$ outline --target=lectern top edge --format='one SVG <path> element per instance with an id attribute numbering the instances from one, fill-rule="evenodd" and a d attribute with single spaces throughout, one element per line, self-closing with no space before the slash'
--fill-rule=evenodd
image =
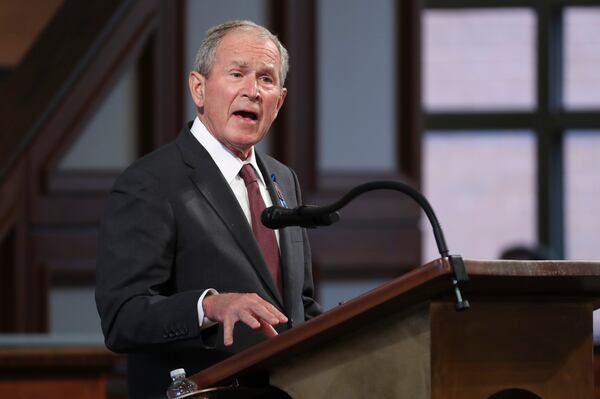
<path id="1" fill-rule="evenodd" d="M 378 313 L 392 307 L 399 309 L 422 302 L 431 297 L 436 297 L 451 292 L 451 284 L 450 277 L 452 269 L 447 259 L 436 259 L 368 292 L 341 305 L 305 323 L 233 356 L 191 377 L 200 387 L 209 387 L 217 384 L 232 375 L 245 372 L 250 369 L 257 370 L 266 367 L 283 356 L 308 348 L 318 342 L 329 339 L 353 323 L 368 323 L 368 317 L 374 317 Z"/>
<path id="2" fill-rule="evenodd" d="M 191 377 L 201 387 L 214 386 L 232 376 L 267 369 L 274 364 L 332 338 L 354 326 L 366 323 L 387 312 L 398 312 L 418 304 L 451 296 L 453 271 L 448 258 L 438 258 L 333 309 L 303 324 L 231 357 Z M 527 261 L 481 260 L 465 259 L 464 264 L 470 280 L 464 287 L 468 299 L 489 295 L 507 301 L 517 298 L 577 297 L 587 301 L 600 297 L 600 261 Z"/>

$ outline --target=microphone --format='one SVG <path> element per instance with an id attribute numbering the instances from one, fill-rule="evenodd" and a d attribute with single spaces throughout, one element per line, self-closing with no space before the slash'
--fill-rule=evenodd
<path id="1" fill-rule="evenodd" d="M 309 206 L 303 205 L 292 209 L 275 206 L 269 207 L 264 210 L 261 215 L 261 222 L 267 227 L 273 229 L 278 229 L 290 226 L 298 226 L 308 228 L 314 228 L 320 226 L 328 226 L 340 220 L 339 212 L 323 212 L 323 208 L 315 206 Z"/>
<path id="2" fill-rule="evenodd" d="M 339 220 L 339 215 L 337 211 L 346 205 L 359 195 L 371 191 L 384 189 L 398 191 L 407 195 L 417 202 L 428 218 L 433 231 L 438 250 L 442 258 L 448 258 L 453 270 L 452 284 L 456 298 L 456 309 L 460 311 L 469 309 L 470 305 L 468 301 L 463 299 L 458 284 L 469 280 L 461 255 L 450 255 L 440 224 L 428 200 L 418 191 L 405 183 L 393 181 L 373 181 L 354 187 L 339 200 L 327 206 L 310 206 L 302 205 L 296 208 L 290 209 L 274 206 L 265 209 L 261 215 L 261 221 L 267 228 L 276 229 L 289 226 L 298 226 L 312 228 L 331 225 Z"/>

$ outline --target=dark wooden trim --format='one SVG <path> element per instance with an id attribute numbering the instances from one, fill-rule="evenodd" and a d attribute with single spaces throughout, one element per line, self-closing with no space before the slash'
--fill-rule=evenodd
<path id="1" fill-rule="evenodd" d="M 349 226 L 343 226 L 335 227 L 336 231 L 317 230 L 309 232 L 315 264 L 319 265 L 319 275 L 320 279 L 385 278 L 395 277 L 408 271 L 421 257 L 421 253 L 405 250 L 411 245 L 420 249 L 420 236 L 415 234 L 415 226 L 378 226 L 356 223 Z"/>
<path id="2" fill-rule="evenodd" d="M 558 130 L 552 131 L 545 130 L 538 135 L 537 157 L 538 167 L 538 196 L 537 218 L 538 222 L 537 230 L 539 242 L 551 249 L 553 257 L 559 259 L 564 258 L 564 209 L 563 142 L 563 137 Z"/>
<path id="3" fill-rule="evenodd" d="M 56 226 L 37 226 L 32 229 L 31 247 L 33 255 L 32 263 L 37 266 L 45 280 L 46 289 L 55 285 L 68 286 L 94 285 L 95 280 L 95 272 L 97 241 L 97 228 L 95 224 L 85 225 L 76 225 L 69 227 L 60 224 Z"/>
<path id="4" fill-rule="evenodd" d="M 70 378 L 75 378 L 90 375 L 104 376 L 116 373 L 118 368 L 124 366 L 126 360 L 124 356 L 114 354 L 102 347 L 84 346 L 55 346 L 49 345 L 38 347 L 12 347 L 0 349 L 0 369 L 2 373 L 0 380 L 14 379 L 19 380 L 26 378 L 38 379 L 42 378 L 46 379 L 55 378 L 59 380 L 65 378 L 67 373 Z"/>
<path id="5" fill-rule="evenodd" d="M 65 286 L 71 287 L 76 286 L 95 286 L 96 259 L 87 259 L 59 260 L 46 262 L 43 266 L 48 278 L 48 287 Z"/>
<path id="6" fill-rule="evenodd" d="M 538 53 L 537 62 L 537 74 L 538 78 L 537 93 L 538 111 L 536 129 L 538 137 L 537 144 L 537 199 L 538 241 L 552 250 L 554 256 L 558 258 L 564 257 L 564 197 L 562 132 L 555 126 L 552 116 L 557 115 L 562 107 L 563 33 L 562 26 L 563 22 L 561 8 L 540 4 L 537 8 L 538 19 L 537 44 Z"/>
<path id="7" fill-rule="evenodd" d="M 144 0 L 116 0 L 83 2 L 67 0 L 23 64 L 2 87 L 0 125 L 4 133 L 0 138 L 0 193 L 6 193 L 0 206 L 0 216 L 10 215 L 0 220 L 0 235 L 8 235 L 7 241 L 0 240 L 0 259 L 10 270 L 1 273 L 14 281 L 9 295 L 3 293 L 0 304 L 2 315 L 15 315 L 1 329 L 13 332 L 43 332 L 47 330 L 47 296 L 49 283 L 74 284 L 92 283 L 98 223 L 105 205 L 104 201 L 118 171 L 61 171 L 56 168 L 62 157 L 127 67 L 138 64 L 144 53 L 151 55 L 146 84 L 155 92 L 154 102 L 140 101 L 139 112 L 154 123 L 151 146 L 158 146 L 175 136 L 181 125 L 181 30 L 180 26 L 182 1 Z M 12 281 L 2 281 L 0 289 Z M 8 295 L 11 303 L 4 303 Z"/>
<path id="8" fill-rule="evenodd" d="M 473 0 L 424 0 L 424 4 L 426 8 L 436 9 L 437 8 L 442 9 L 485 8 L 505 8 L 528 7 L 534 7 L 537 1 L 535 0 L 487 0 L 483 1 Z M 544 1 L 548 0 L 541 0 Z"/>
<path id="9" fill-rule="evenodd" d="M 15 220 L 20 219 L 26 204 L 25 190 L 26 188 L 25 184 L 27 177 L 26 161 L 22 160 L 11 172 L 11 173 L 0 187 L 0 198 L 3 198 L 0 202 L 0 240 L 14 228 Z"/>
<path id="10" fill-rule="evenodd" d="M 600 0 L 487 0 L 483 1 L 479 0 L 424 0 L 425 7 L 434 9 L 437 8 L 442 9 L 483 8 L 518 8 L 525 7 L 534 8 L 540 5 L 548 5 L 552 7 L 573 6 L 596 6 L 600 5 Z"/>
<path id="11" fill-rule="evenodd" d="M 594 351 L 593 369 L 594 381 L 594 399 L 600 399 L 600 347 L 597 342 L 595 342 Z"/>
<path id="12" fill-rule="evenodd" d="M 396 83 L 397 87 L 396 93 L 402 93 L 396 96 L 396 150 L 397 166 L 399 173 L 404 174 L 409 178 L 413 186 L 417 188 L 421 187 L 421 136 L 423 128 L 421 97 L 421 71 L 422 67 L 421 56 L 421 0 L 406 1 L 396 2 L 396 67 L 398 71 Z"/>
<path id="13" fill-rule="evenodd" d="M 600 110 L 572 111 L 557 110 L 542 117 L 538 116 L 535 111 L 527 112 L 455 112 L 451 113 L 431 112 L 426 114 L 425 123 L 427 130 L 444 130 L 445 132 L 477 130 L 534 130 L 542 123 L 560 128 L 561 130 L 570 129 L 589 129 L 600 128 Z"/>
<path id="14" fill-rule="evenodd" d="M 355 186 L 374 180 L 401 180 L 406 183 L 410 183 L 402 173 L 397 171 L 389 172 L 385 172 L 361 171 L 357 172 L 353 171 L 347 171 L 343 172 L 325 172 L 320 174 L 320 180 L 323 185 L 324 189 L 319 192 L 324 193 L 332 193 L 344 192 Z M 364 195 L 368 196 L 371 194 L 366 194 Z"/>
<path id="15" fill-rule="evenodd" d="M 50 25 L 64 24 L 53 29 L 59 32 L 51 37 L 55 42 L 43 41 L 39 47 L 45 45 L 55 51 L 54 46 L 65 47 L 59 76 L 48 76 L 44 69 L 46 79 L 58 82 L 65 81 L 63 77 L 71 73 L 64 87 L 57 91 L 56 86 L 47 88 L 42 94 L 48 97 L 57 92 L 61 93 L 51 99 L 52 106 L 42 110 L 41 116 L 36 120 L 36 114 L 31 112 L 31 104 L 20 107 L 28 120 L 37 121 L 29 129 L 22 119 L 9 114 L 5 115 L 0 114 L 0 125 L 7 131 L 19 131 L 21 137 L 28 137 L 18 146 L 13 143 L 0 143 L 0 151 L 18 148 L 16 154 L 31 145 L 33 139 L 42 136 L 47 142 L 40 146 L 45 149 L 52 148 L 53 160 L 48 160 L 35 152 L 33 159 L 49 163 L 50 169 L 55 169 L 55 165 L 121 74 L 123 70 L 138 60 L 143 50 L 149 46 L 153 48 L 153 76 L 145 82 L 157 92 L 156 98 L 161 101 L 151 107 L 152 113 L 143 107 L 147 104 L 145 98 L 140 107 L 146 118 L 156 119 L 156 130 L 161 137 L 155 141 L 160 145 L 175 136 L 181 125 L 181 67 L 181 44 L 174 45 L 181 33 L 177 26 L 181 11 L 177 8 L 181 1 L 163 2 L 158 0 L 138 2 L 122 0 L 120 6 L 111 17 L 110 24 L 102 30 L 103 34 L 91 45 L 87 43 L 76 43 L 71 47 L 63 45 L 66 39 L 79 33 L 71 31 L 80 28 L 70 19 L 82 19 L 74 15 L 79 10 L 77 3 L 86 10 L 99 11 L 75 1 L 68 1 L 56 22 Z M 34 93 L 19 93 L 24 80 L 31 81 L 32 76 L 42 76 L 36 71 L 45 64 L 32 55 L 34 66 L 16 71 L 16 76 L 5 89 L 11 94 L 24 97 L 23 102 L 33 100 L 35 106 Z M 46 56 L 49 49 L 43 48 L 38 57 Z M 16 109 L 19 104 L 17 100 L 9 106 Z M 45 129 L 54 133 L 43 133 L 39 129 Z M 22 135 L 24 129 L 32 132 Z M 86 26 L 86 32 L 92 28 Z M 70 64 L 66 61 L 75 60 Z M 81 55 L 77 51 L 86 53 Z"/>
<path id="16" fill-rule="evenodd" d="M 0 100 L 0 123 L 3 133 L 0 137 L 0 181 L 4 180 L 6 175 L 36 136 L 39 128 L 56 107 L 71 86 L 78 81 L 78 72 L 92 61 L 92 54 L 97 52 L 98 48 L 121 15 L 126 12 L 133 1 L 115 0 L 82 2 L 75 0 L 67 0 L 57 13 L 44 32 L 25 58 L 20 67 L 14 71 L 3 85 Z"/>
<path id="17" fill-rule="evenodd" d="M 123 16 L 94 55 L 96 60 L 81 71 L 77 82 L 73 84 L 63 100 L 39 129 L 38 136 L 31 146 L 32 158 L 32 169 L 34 173 L 43 171 L 45 175 L 34 176 L 31 180 L 33 191 L 45 188 L 44 178 L 57 170 L 59 162 L 118 80 L 127 69 L 136 63 L 146 45 L 152 38 L 158 22 L 155 1 L 137 2 L 128 13 Z"/>
<path id="18" fill-rule="evenodd" d="M 454 112 L 456 113 L 428 112 L 425 117 L 425 125 L 427 130 L 442 130 L 450 132 L 454 131 L 469 130 L 534 130 L 537 120 L 534 114 L 530 112 Z"/>
<path id="19" fill-rule="evenodd" d="M 7 80 L 10 75 L 12 71 L 12 68 L 8 68 L 4 66 L 0 66 L 0 87 L 4 81 Z"/>
<path id="20" fill-rule="evenodd" d="M 149 103 L 152 109 L 157 102 L 155 90 L 152 85 L 156 74 L 155 51 L 154 46 L 156 41 L 150 40 L 144 48 L 137 66 L 138 72 L 137 87 L 138 85 L 137 96 L 137 103 L 139 107 Z M 155 117 L 142 112 L 138 112 L 137 121 L 139 127 L 138 138 L 138 153 L 141 155 L 151 152 L 154 147 L 156 136 Z"/>
<path id="21" fill-rule="evenodd" d="M 286 84 L 288 91 L 286 102 L 278 118 L 276 128 L 279 134 L 274 137 L 274 155 L 279 159 L 293 168 L 298 175 L 304 190 L 307 194 L 317 189 L 318 179 L 316 168 L 316 131 L 317 111 L 316 104 L 317 60 L 316 46 L 317 30 L 314 0 L 295 1 L 291 0 L 275 0 L 271 2 L 273 32 L 278 35 L 287 48 L 290 54 L 290 70 Z"/>
<path id="22" fill-rule="evenodd" d="M 46 192 L 50 194 L 69 194 L 74 195 L 79 194 L 83 195 L 98 194 L 104 194 L 108 193 L 121 171 L 116 170 L 112 171 L 108 170 L 57 170 L 49 174 L 46 178 Z"/>
<path id="23" fill-rule="evenodd" d="M 32 207 L 30 217 L 32 223 L 44 225 L 62 225 L 67 228 L 70 225 L 97 225 L 105 207 L 105 202 L 108 192 L 101 195 L 56 195 L 31 199 Z"/>
<path id="24" fill-rule="evenodd" d="M 559 115 L 556 124 L 561 130 L 574 129 L 584 129 L 588 130 L 593 129 L 600 129 L 600 108 L 596 110 L 591 110 L 583 111 L 583 110 L 564 112 Z"/>
<path id="25" fill-rule="evenodd" d="M 0 289 L 2 293 L 0 299 L 0 312 L 3 316 L 0 325 L 0 332 L 37 331 L 39 326 L 27 316 L 35 312 L 37 308 L 32 300 L 41 288 L 39 276 L 30 270 L 30 247 L 27 232 L 27 222 L 26 211 L 27 207 L 26 186 L 27 173 L 26 160 L 21 160 L 11 171 L 4 183 L 0 187 L 0 228 Z"/>
<path id="26" fill-rule="evenodd" d="M 0 309 L 2 316 L 0 319 L 0 332 L 4 333 L 13 331 L 16 317 L 16 313 L 14 303 L 14 298 L 16 294 L 15 289 L 15 274 L 16 272 L 12 266 L 16 263 L 16 234 L 13 228 L 0 235 Z"/>
<path id="27" fill-rule="evenodd" d="M 151 39 L 145 47 L 138 64 L 139 72 L 139 80 L 138 103 L 140 107 L 138 118 L 140 129 L 139 135 L 140 143 L 140 156 L 174 139 L 183 125 L 183 31 L 183 0 L 172 1 L 160 1 L 157 7 L 159 11 L 159 22 Z M 146 106 L 153 111 L 147 113 Z"/>
<path id="28" fill-rule="evenodd" d="M 31 249 L 34 254 L 34 261 L 42 263 L 52 262 L 65 264 L 69 262 L 84 260 L 93 261 L 96 256 L 96 249 L 97 231 L 95 227 L 77 228 L 74 227 L 70 229 L 48 227 L 43 229 L 38 228 L 33 231 L 32 238 L 32 245 Z"/>
<path id="29" fill-rule="evenodd" d="M 162 100 L 156 109 L 163 115 L 163 122 L 159 125 L 163 130 L 156 142 L 156 148 L 174 139 L 182 127 L 184 122 L 184 89 L 182 82 L 187 81 L 187 75 L 184 69 L 184 0 L 176 0 L 166 1 L 162 0 L 160 4 L 160 11 L 161 21 L 158 42 L 160 51 L 156 57 L 156 62 L 161 66 L 155 79 L 161 81 L 161 88 L 159 92 Z"/>
<path id="30" fill-rule="evenodd" d="M 30 397 L 45 397 L 49 398 L 64 397 L 92 397 L 116 399 L 126 398 L 126 356 L 116 355 L 99 346 L 57 344 L 40 339 L 31 338 L 21 345 L 16 345 L 0 349 L 0 386 L 3 393 L 18 393 L 28 392 Z"/>

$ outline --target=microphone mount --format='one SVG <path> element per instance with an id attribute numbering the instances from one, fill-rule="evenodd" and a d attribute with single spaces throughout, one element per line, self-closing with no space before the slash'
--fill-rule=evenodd
<path id="1" fill-rule="evenodd" d="M 463 299 L 460 290 L 459 283 L 468 281 L 468 276 L 461 255 L 450 255 L 442 229 L 433 209 L 426 198 L 418 191 L 405 183 L 394 181 L 374 181 L 359 185 L 349 191 L 339 200 L 327 206 L 301 206 L 292 210 L 286 210 L 293 212 L 298 218 L 312 221 L 308 224 L 294 223 L 279 225 L 277 228 L 287 225 L 302 225 L 306 227 L 315 227 L 319 225 L 329 225 L 340 219 L 337 212 L 361 194 L 371 191 L 384 189 L 398 191 L 408 195 L 419 204 L 425 213 L 431 225 L 438 250 L 442 258 L 448 258 L 453 270 L 452 283 L 456 299 L 456 311 L 467 310 L 470 306 L 468 301 Z M 272 227 L 265 221 L 278 210 L 282 210 L 286 208 L 273 206 L 266 209 L 262 216 L 263 223 L 268 227 Z M 314 223 L 315 220 L 326 220 L 330 223 Z"/>

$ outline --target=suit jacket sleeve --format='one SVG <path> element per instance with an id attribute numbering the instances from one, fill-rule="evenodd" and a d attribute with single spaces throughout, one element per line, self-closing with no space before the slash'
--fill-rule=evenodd
<path id="1" fill-rule="evenodd" d="M 270 288 L 268 271 L 239 204 L 211 158 L 189 132 L 184 132 L 175 143 L 139 160 L 118 178 L 108 200 L 107 211 L 100 229 L 98 248 L 96 301 L 107 346 L 116 352 L 136 352 L 171 351 L 175 349 L 222 349 L 220 336 L 223 330 L 218 326 L 200 331 L 196 302 L 205 289 L 214 288 L 221 292 L 254 292 L 278 307 L 283 305 Z M 289 283 L 286 293 L 288 318 L 294 320 L 290 326 L 319 314 L 321 307 L 314 301 L 311 256 L 306 232 L 298 227 L 289 227 L 284 244 Z M 293 202 L 301 204 L 298 179 L 289 168 L 269 158 L 270 171 L 282 177 L 283 188 Z M 233 351 L 245 348 L 264 338 L 261 334 L 237 325 Z"/>
<path id="2" fill-rule="evenodd" d="M 170 281 L 175 253 L 174 247 L 177 239 L 173 212 L 168 200 L 162 195 L 155 178 L 142 168 L 129 168 L 117 181 L 109 197 L 107 209 L 99 234 L 96 300 L 107 347 L 115 352 L 134 352 L 164 345 L 170 342 L 193 338 L 202 338 L 197 315 L 197 301 L 203 290 L 171 293 Z M 202 340 L 196 340 L 202 345 Z"/>

